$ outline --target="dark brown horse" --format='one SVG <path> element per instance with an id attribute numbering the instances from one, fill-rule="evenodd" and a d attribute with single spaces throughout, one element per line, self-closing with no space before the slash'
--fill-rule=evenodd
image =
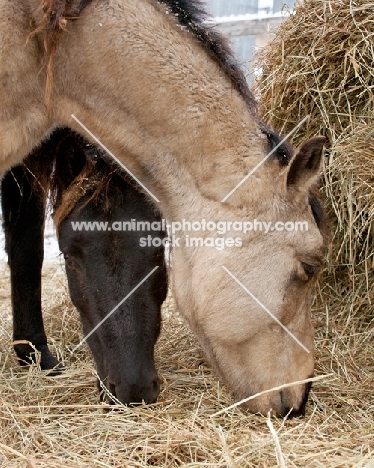
<path id="1" fill-rule="evenodd" d="M 87 340 L 97 365 L 98 375 L 113 396 L 124 403 L 155 402 L 159 392 L 159 381 L 154 362 L 154 346 L 160 331 L 160 308 L 166 295 L 167 281 L 162 247 L 140 247 L 140 237 L 150 235 L 149 231 L 87 230 L 76 228 L 92 222 L 110 226 L 117 220 L 128 222 L 134 219 L 160 224 L 160 214 L 151 202 L 135 187 L 135 183 L 113 165 L 103 153 L 67 129 L 60 129 L 30 155 L 23 164 L 14 168 L 4 176 L 1 187 L 6 247 L 11 274 L 14 340 L 28 340 L 40 353 L 40 367 L 60 372 L 61 366 L 49 350 L 43 324 L 41 305 L 41 270 L 43 259 L 43 234 L 46 193 L 52 193 L 59 245 L 65 260 L 70 295 L 79 312 L 85 336 L 90 334 Z M 15 344 L 15 350 L 22 365 L 29 364 L 34 350 L 27 344 Z M 95 327 L 156 267 L 154 273 L 91 334 Z M 165 233 L 161 231 L 156 234 L 164 239 Z"/>
<path id="2" fill-rule="evenodd" d="M 0 162 L 4 170 L 21 161 L 55 125 L 65 125 L 83 133 L 81 123 L 120 159 L 157 199 L 163 216 L 172 222 L 208 220 L 215 223 L 242 223 L 257 219 L 270 223 L 307 223 L 308 231 L 288 230 L 253 231 L 243 234 L 237 244 L 231 244 L 235 232 L 227 231 L 221 236 L 227 248 L 219 250 L 211 246 L 212 232 L 200 232 L 201 243 L 190 246 L 188 232 L 180 232 L 179 246 L 173 252 L 173 292 L 179 308 L 197 336 L 211 363 L 239 399 L 292 382 L 299 382 L 282 390 L 270 391 L 248 402 L 250 411 L 267 413 L 271 408 L 275 414 L 299 413 L 303 411 L 309 387 L 303 380 L 313 375 L 313 328 L 310 315 L 312 285 L 323 258 L 324 240 L 310 202 L 312 189 L 318 178 L 324 138 L 315 138 L 305 143 L 285 167 L 275 155 L 268 157 L 268 140 L 257 117 L 254 99 L 227 44 L 217 32 L 204 25 L 204 15 L 198 2 L 169 0 L 157 2 L 150 0 L 43 0 L 0 0 Z M 251 178 L 239 185 L 249 173 Z"/>

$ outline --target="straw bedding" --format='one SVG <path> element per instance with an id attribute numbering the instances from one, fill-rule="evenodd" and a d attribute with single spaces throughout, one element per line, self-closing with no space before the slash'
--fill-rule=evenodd
<path id="1" fill-rule="evenodd" d="M 305 418 L 286 421 L 252 415 L 237 407 L 217 416 L 212 415 L 232 404 L 230 394 L 211 372 L 198 345 L 179 317 L 171 297 L 164 303 L 163 326 L 156 353 L 156 364 L 163 383 L 159 403 L 146 407 L 112 409 L 98 403 L 93 361 L 87 348 L 83 345 L 72 357 L 69 351 L 79 342 L 81 335 L 78 315 L 70 302 L 62 265 L 57 261 L 45 266 L 43 303 L 47 332 L 53 352 L 68 366 L 66 372 L 58 377 L 47 377 L 35 366 L 28 369 L 18 367 L 11 348 L 11 328 L 9 274 L 5 264 L 1 267 L 3 280 L 0 285 L 1 310 L 0 343 L 0 467 L 90 468 L 103 467 L 245 467 L 371 467 L 374 460 L 373 382 L 374 354 L 369 344 L 373 334 L 353 333 L 350 327 L 331 327 L 327 320 L 325 307 L 313 308 L 317 326 L 316 353 L 316 375 L 327 377 L 315 382 Z"/>
<path id="2" fill-rule="evenodd" d="M 78 316 L 70 302 L 62 265 L 58 260 L 45 266 L 43 301 L 47 334 L 53 351 L 67 366 L 66 373 L 53 379 L 40 372 L 37 367 L 19 369 L 11 348 L 11 320 L 9 274 L 5 264 L 1 266 L 2 278 L 0 285 L 0 467 L 18 467 L 161 467 L 341 467 L 374 468 L 374 419 L 373 230 L 374 182 L 374 131 L 371 137 L 373 97 L 374 2 L 328 1 L 308 1 L 299 6 L 297 14 L 285 22 L 260 59 L 264 75 L 257 87 L 264 105 L 265 119 L 286 133 L 307 114 L 311 115 L 307 125 L 294 137 L 296 143 L 318 133 L 327 134 L 330 140 L 324 173 L 323 193 L 332 218 L 332 247 L 329 252 L 329 264 L 319 284 L 313 309 L 313 319 L 316 326 L 316 376 L 326 376 L 314 383 L 305 418 L 288 421 L 252 415 L 237 407 L 215 415 L 232 403 L 230 394 L 211 372 L 198 345 L 180 318 L 171 297 L 165 303 L 163 311 L 163 328 L 156 352 L 157 365 L 163 384 L 158 403 L 147 407 L 129 408 L 109 408 L 98 403 L 93 363 L 88 349 L 83 346 L 71 356 L 69 352 L 81 339 Z"/>

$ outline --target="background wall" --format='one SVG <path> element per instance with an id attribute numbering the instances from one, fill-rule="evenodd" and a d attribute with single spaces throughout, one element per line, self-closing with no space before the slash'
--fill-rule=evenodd
<path id="1" fill-rule="evenodd" d="M 281 13 L 284 8 L 291 8 L 295 2 L 294 0 L 206 0 L 207 7 L 215 19 L 219 27 L 225 34 L 230 36 L 232 45 L 247 75 L 248 82 L 251 86 L 253 70 L 250 63 L 256 48 L 264 46 L 271 37 L 271 32 L 280 24 L 281 18 Z"/>

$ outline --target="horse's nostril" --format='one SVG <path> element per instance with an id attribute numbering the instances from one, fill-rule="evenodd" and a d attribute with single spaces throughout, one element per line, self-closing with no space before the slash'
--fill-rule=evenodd
<path id="1" fill-rule="evenodd" d="M 136 405 L 144 403 L 151 404 L 156 402 L 160 391 L 160 382 L 157 376 L 150 376 L 146 381 L 143 377 L 142 381 L 130 382 L 123 381 L 117 384 L 109 381 L 107 385 L 108 392 L 106 392 L 106 398 L 109 404 L 114 405 L 119 402 L 126 405 Z M 113 398 L 108 393 L 109 391 Z"/>
<path id="2" fill-rule="evenodd" d="M 152 383 L 152 390 L 156 392 L 158 392 L 160 388 L 160 386 L 159 379 L 155 379 Z"/>
<path id="3" fill-rule="evenodd" d="M 281 410 L 281 414 L 284 418 L 287 414 L 289 419 L 292 419 L 297 417 L 301 417 L 305 416 L 306 406 L 307 401 L 311 386 L 311 382 L 305 385 L 302 400 L 298 408 L 289 407 L 291 406 L 285 402 L 287 401 L 286 394 L 282 391 L 280 391 Z"/>
<path id="4" fill-rule="evenodd" d="M 286 414 L 288 414 L 288 418 L 291 419 L 299 417 L 304 417 L 305 415 L 305 413 L 306 405 L 304 404 L 300 406 L 301 407 L 297 410 L 293 410 L 290 412 L 291 409 L 289 408 L 287 409 L 286 407 Z"/>

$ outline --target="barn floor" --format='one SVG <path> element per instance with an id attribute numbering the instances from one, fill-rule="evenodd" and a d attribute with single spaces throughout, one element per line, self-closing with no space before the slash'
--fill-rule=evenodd
<path id="1" fill-rule="evenodd" d="M 35 367 L 23 370 L 18 367 L 11 348 L 11 322 L 9 274 L 6 264 L 1 263 L 0 304 L 0 466 L 4 468 L 17 467 L 75 468 L 156 466 L 161 467 L 341 467 L 374 468 L 374 330 L 372 320 L 356 322 L 354 316 L 335 322 L 334 311 L 325 306 L 316 307 L 313 315 L 316 326 L 316 376 L 327 376 L 314 384 L 305 419 L 279 420 L 256 416 L 236 408 L 217 416 L 211 415 L 233 403 L 228 392 L 211 373 L 197 344 L 176 312 L 171 297 L 165 304 L 162 334 L 157 347 L 157 367 L 163 383 L 158 404 L 132 409 L 121 407 L 108 410 L 98 403 L 93 363 L 87 348 L 83 346 L 71 357 L 69 352 L 81 339 L 78 316 L 69 300 L 63 268 L 59 259 L 49 260 L 44 270 L 44 292 L 43 299 L 46 327 L 52 350 L 67 364 L 67 372 L 53 379 L 44 375 Z"/>

